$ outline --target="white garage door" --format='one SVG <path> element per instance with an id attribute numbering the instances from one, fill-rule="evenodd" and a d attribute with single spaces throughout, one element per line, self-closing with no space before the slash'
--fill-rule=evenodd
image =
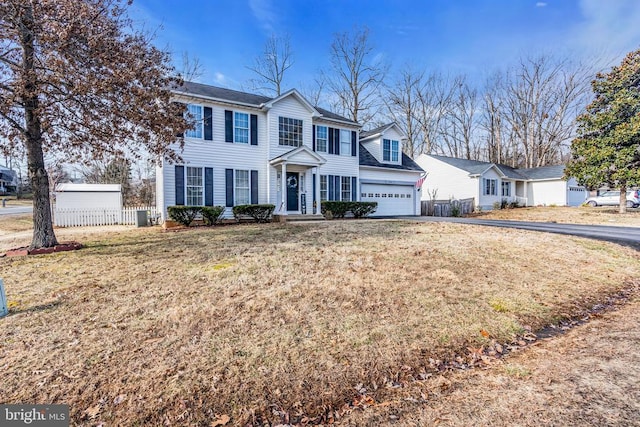
<path id="1" fill-rule="evenodd" d="M 587 191 L 582 187 L 572 186 L 568 186 L 567 193 L 567 206 L 580 206 L 586 200 L 587 196 Z"/>
<path id="2" fill-rule="evenodd" d="M 367 184 L 363 183 L 361 186 L 361 201 L 370 202 L 377 202 L 378 206 L 374 216 L 411 215 L 416 215 L 415 208 L 416 200 L 415 202 L 414 186 L 382 184 Z"/>

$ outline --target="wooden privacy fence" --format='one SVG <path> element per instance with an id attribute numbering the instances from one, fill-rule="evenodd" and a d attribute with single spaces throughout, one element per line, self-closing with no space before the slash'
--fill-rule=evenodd
<path id="1" fill-rule="evenodd" d="M 437 200 L 421 201 L 421 216 L 430 216 L 447 217 L 454 216 L 457 210 L 457 217 L 472 213 L 475 205 L 473 197 L 468 199 L 452 200 Z"/>
<path id="2" fill-rule="evenodd" d="M 112 225 L 136 225 L 137 215 L 137 211 L 146 211 L 151 219 L 157 218 L 159 213 L 157 207 L 127 207 L 119 209 L 107 208 L 60 208 L 54 207 L 53 211 L 54 219 L 54 224 L 59 227 L 95 226 Z"/>

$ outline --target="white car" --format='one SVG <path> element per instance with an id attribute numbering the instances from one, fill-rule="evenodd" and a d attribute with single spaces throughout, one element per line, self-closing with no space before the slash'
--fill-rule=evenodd
<path id="1" fill-rule="evenodd" d="M 585 203 L 592 207 L 599 206 L 615 206 L 619 205 L 620 201 L 620 191 L 607 191 L 596 197 L 591 197 L 586 200 Z M 627 207 L 636 207 L 640 206 L 640 190 L 631 190 L 627 192 Z"/>

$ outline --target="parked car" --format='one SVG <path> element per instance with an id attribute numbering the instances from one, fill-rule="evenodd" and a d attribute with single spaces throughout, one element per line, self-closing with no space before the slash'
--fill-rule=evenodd
<path id="1" fill-rule="evenodd" d="M 586 199 L 585 203 L 592 207 L 599 206 L 604 206 L 611 205 L 615 206 L 619 205 L 620 201 L 620 191 L 607 191 L 596 197 L 590 197 Z M 640 190 L 631 190 L 627 192 L 627 207 L 636 207 L 640 206 Z"/>

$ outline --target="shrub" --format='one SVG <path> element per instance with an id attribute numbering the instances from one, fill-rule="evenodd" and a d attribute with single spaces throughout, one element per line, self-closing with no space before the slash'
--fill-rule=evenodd
<path id="1" fill-rule="evenodd" d="M 519 201 L 514 201 L 510 202 L 508 206 L 510 209 L 519 208 L 520 206 L 518 202 Z"/>
<path id="2" fill-rule="evenodd" d="M 500 209 L 506 209 L 508 207 L 508 203 L 507 199 L 503 198 L 500 203 Z"/>
<path id="3" fill-rule="evenodd" d="M 459 202 L 452 202 L 451 205 L 451 216 L 454 217 L 460 217 L 461 215 L 461 210 Z"/>
<path id="4" fill-rule="evenodd" d="M 269 222 L 271 220 L 273 212 L 275 209 L 275 205 L 271 204 L 252 204 L 248 205 L 240 205 L 234 206 L 232 210 L 234 217 L 238 220 L 240 220 L 242 216 L 248 216 L 254 219 L 256 222 L 261 223 Z"/>
<path id="5" fill-rule="evenodd" d="M 221 218 L 224 212 L 225 208 L 222 206 L 205 206 L 201 208 L 201 212 L 203 220 L 206 225 L 215 225 Z"/>
<path id="6" fill-rule="evenodd" d="M 350 209 L 352 213 L 355 218 L 361 218 L 366 217 L 377 210 L 377 202 L 351 202 L 351 209 Z"/>
<path id="7" fill-rule="evenodd" d="M 173 220 L 183 225 L 188 227 L 192 223 L 195 218 L 201 212 L 202 206 L 169 206 L 167 209 L 169 217 Z"/>
<path id="8" fill-rule="evenodd" d="M 493 203 L 493 210 L 497 210 L 501 209 L 501 205 L 499 201 L 498 203 L 497 201 Z"/>
<path id="9" fill-rule="evenodd" d="M 321 201 L 321 213 L 326 216 L 326 211 L 330 212 L 331 216 L 334 218 L 344 218 L 346 214 L 350 211 L 351 205 L 352 202 L 344 201 Z"/>

